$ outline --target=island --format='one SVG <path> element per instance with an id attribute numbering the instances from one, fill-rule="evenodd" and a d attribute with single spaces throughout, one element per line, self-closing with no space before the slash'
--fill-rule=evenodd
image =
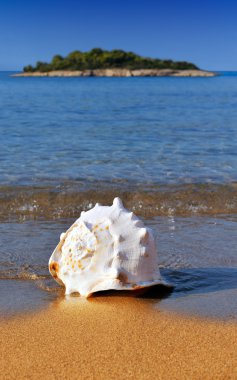
<path id="1" fill-rule="evenodd" d="M 109 77 L 156 77 L 164 76 L 187 77 L 212 77 L 218 74 L 214 72 L 201 70 L 193 63 L 182 61 L 165 60 L 154 58 L 143 57 L 132 52 L 128 52 L 121 50 L 104 50 L 100 48 L 95 48 L 87 52 L 73 51 L 65 57 L 56 54 L 52 59 L 50 63 L 38 61 L 35 66 L 29 65 L 24 67 L 22 73 L 13 74 L 12 76 L 21 77 Z"/>

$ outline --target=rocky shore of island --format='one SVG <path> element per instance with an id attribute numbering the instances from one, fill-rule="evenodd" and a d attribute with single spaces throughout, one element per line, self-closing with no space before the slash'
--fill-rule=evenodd
<path id="1" fill-rule="evenodd" d="M 24 72 L 20 73 L 12 74 L 13 77 L 213 77 L 218 74 L 214 72 L 196 69 L 186 70 L 164 69 L 138 69 L 134 70 L 126 69 L 115 69 L 103 69 L 85 70 L 81 71 L 77 70 L 56 70 L 45 72 L 33 71 L 35 72 Z"/>

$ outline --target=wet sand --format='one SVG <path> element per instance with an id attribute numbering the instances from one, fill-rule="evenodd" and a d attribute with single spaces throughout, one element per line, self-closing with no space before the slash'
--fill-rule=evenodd
<path id="1" fill-rule="evenodd" d="M 103 297 L 95 297 L 88 301 L 77 297 L 63 298 L 53 303 L 48 309 L 32 314 L 12 318 L 0 324 L 1 377 L 9 379 L 21 378 L 42 379 L 194 379 L 233 379 L 237 377 L 237 324 L 182 316 L 157 310 L 150 300 L 135 299 L 130 297 Z"/>

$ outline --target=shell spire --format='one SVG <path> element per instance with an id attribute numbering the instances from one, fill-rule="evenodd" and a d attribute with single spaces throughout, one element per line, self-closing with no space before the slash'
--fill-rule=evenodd
<path id="1" fill-rule="evenodd" d="M 160 284 L 169 286 L 161 277 L 158 265 L 155 241 L 151 230 L 145 226 L 143 222 L 132 213 L 125 209 L 120 198 L 115 198 L 112 206 L 103 206 L 97 203 L 95 207 L 86 212 L 82 212 L 80 217 L 74 223 L 66 232 L 61 234 L 60 241 L 49 260 L 49 268 L 50 272 L 56 281 L 65 285 L 66 290 L 66 294 L 77 292 L 82 296 L 87 297 L 96 292 L 106 290 L 135 290 L 149 287 Z"/>

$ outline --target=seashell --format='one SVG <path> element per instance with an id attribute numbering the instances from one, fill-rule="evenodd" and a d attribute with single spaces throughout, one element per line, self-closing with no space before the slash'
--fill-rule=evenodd
<path id="1" fill-rule="evenodd" d="M 152 232 L 149 228 L 145 227 L 144 223 L 131 212 L 125 209 L 120 198 L 115 198 L 112 206 L 103 206 L 96 204 L 94 208 L 86 212 L 82 212 L 80 217 L 75 222 L 65 233 L 61 234 L 59 243 L 53 253 L 49 261 L 49 271 L 57 282 L 65 285 L 66 290 L 66 294 L 77 292 L 82 296 L 89 297 L 92 293 L 104 290 L 135 290 L 160 284 L 170 286 L 161 277 L 158 265 L 156 247 Z"/>

